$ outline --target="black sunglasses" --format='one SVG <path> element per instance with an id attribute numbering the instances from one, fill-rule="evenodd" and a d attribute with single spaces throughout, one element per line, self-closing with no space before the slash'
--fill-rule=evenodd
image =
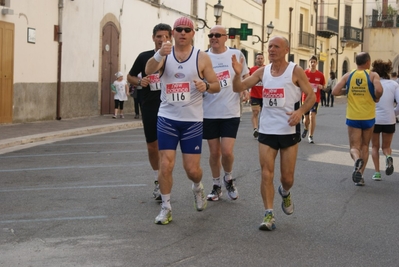
<path id="1" fill-rule="evenodd" d="M 175 30 L 180 33 L 184 30 L 185 33 L 188 33 L 192 31 L 192 29 L 190 28 L 176 27 Z"/>
<path id="2" fill-rule="evenodd" d="M 214 34 L 212 33 L 207 35 L 209 36 L 207 37 L 211 38 L 215 37 L 216 38 L 220 38 L 222 36 L 227 36 L 227 34 L 223 34 L 217 33 Z"/>

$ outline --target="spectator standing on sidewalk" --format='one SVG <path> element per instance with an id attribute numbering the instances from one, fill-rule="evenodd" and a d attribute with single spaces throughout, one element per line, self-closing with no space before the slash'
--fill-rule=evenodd
<path id="1" fill-rule="evenodd" d="M 148 60 L 161 48 L 163 39 L 170 40 L 172 32 L 171 27 L 167 24 L 160 23 L 153 28 L 152 39 L 156 48 L 140 53 L 137 57 L 128 75 L 128 81 L 136 86 L 141 87 L 140 91 L 141 101 L 141 107 L 143 127 L 147 145 L 148 156 L 150 164 L 153 170 L 155 179 L 154 184 L 153 196 L 157 201 L 161 201 L 161 197 L 158 180 L 159 160 L 158 142 L 157 135 L 157 119 L 160 102 L 161 89 L 160 87 L 159 74 L 155 73 L 148 75 L 145 71 L 145 67 Z"/>
<path id="2" fill-rule="evenodd" d="M 334 96 L 332 94 L 332 88 L 334 88 L 337 82 L 337 80 L 334 72 L 330 72 L 330 78 L 328 80 L 326 88 L 327 98 L 326 102 L 326 106 L 328 107 L 330 103 L 330 99 L 331 101 L 331 107 L 333 107 L 334 101 Z"/>
<path id="3" fill-rule="evenodd" d="M 369 146 L 372 135 L 375 122 L 376 105 L 383 93 L 379 75 L 375 72 L 370 72 L 371 58 L 367 52 L 362 52 L 356 55 L 356 62 L 357 68 L 354 70 L 345 74 L 333 89 L 332 95 L 337 96 L 347 94 L 346 124 L 348 127 L 348 133 L 351 158 L 354 160 L 354 169 L 352 173 L 352 179 L 356 186 L 364 186 L 364 180 L 363 175 L 369 156 Z"/>
<path id="4" fill-rule="evenodd" d="M 252 75 L 242 81 L 240 76 L 242 69 L 242 63 L 234 56 L 232 57 L 235 74 L 233 81 L 233 91 L 240 92 L 262 81 L 263 87 L 263 105 L 260 117 L 259 142 L 259 159 L 261 167 L 261 182 L 260 189 L 265 210 L 265 215 L 263 220 L 259 227 L 260 230 L 272 231 L 276 228 L 273 207 L 275 190 L 274 187 L 274 178 L 275 160 L 278 154 L 280 154 L 280 160 L 281 184 L 278 188 L 278 192 L 282 198 L 282 209 L 285 214 L 289 215 L 293 213 L 294 209 L 294 205 L 291 196 L 290 190 L 294 182 L 294 175 L 300 137 L 298 130 L 302 116 L 315 103 L 315 95 L 302 68 L 291 62 L 286 62 L 286 56 L 289 50 L 289 43 L 287 39 L 283 37 L 273 37 L 268 44 L 268 49 L 269 59 L 271 63 L 264 67 L 260 68 Z M 301 95 L 302 91 L 307 96 L 305 102 L 300 106 Z"/>
<path id="5" fill-rule="evenodd" d="M 378 181 L 382 180 L 380 170 L 380 161 L 379 152 L 380 146 L 385 157 L 385 174 L 388 176 L 392 174 L 394 170 L 391 145 L 392 140 L 396 127 L 396 116 L 399 115 L 399 105 L 395 105 L 395 100 L 399 102 L 399 84 L 395 81 L 390 79 L 389 74 L 392 70 L 392 61 L 385 62 L 381 60 L 375 60 L 372 64 L 372 71 L 377 72 L 381 79 L 381 84 L 383 89 L 383 93 L 379 101 L 376 105 L 376 118 L 371 141 L 372 143 L 372 159 L 374 164 L 375 172 L 371 179 Z M 380 142 L 380 136 L 381 138 L 381 145 Z"/>
<path id="6" fill-rule="evenodd" d="M 235 55 L 238 59 L 245 58 L 241 51 L 237 49 L 233 49 L 226 46 L 227 36 L 226 29 L 219 25 L 215 25 L 210 31 L 209 38 L 210 48 L 207 52 L 211 59 L 214 71 L 215 71 L 219 81 L 221 89 L 220 93 L 214 94 L 204 93 L 203 103 L 204 113 L 204 129 L 203 138 L 207 140 L 210 153 L 209 163 L 213 179 L 213 188 L 206 198 L 211 201 L 217 201 L 222 196 L 221 167 L 224 170 L 223 181 L 230 199 L 235 200 L 238 198 L 238 191 L 235 185 L 233 177 L 234 149 L 235 142 L 240 122 L 240 108 L 241 104 L 240 93 L 233 92 L 232 84 L 232 80 L 235 73 L 232 67 L 231 56 Z M 247 77 L 249 72 L 248 68 L 244 60 L 242 71 L 240 75 L 243 78 Z M 246 89 L 243 93 L 249 93 Z"/>
<path id="7" fill-rule="evenodd" d="M 141 94 L 142 86 L 135 86 L 132 84 L 129 85 L 132 87 L 130 93 L 131 91 L 131 96 L 133 97 L 134 101 L 135 119 L 139 119 L 140 118 L 141 108 Z M 138 78 L 141 79 L 141 74 L 139 74 Z"/>
<path id="8" fill-rule="evenodd" d="M 304 126 L 304 130 L 302 134 L 302 138 L 305 138 L 308 133 L 308 142 L 312 144 L 314 143 L 313 138 L 316 126 L 316 117 L 321 97 L 321 93 L 324 93 L 323 88 L 324 90 L 325 80 L 323 73 L 317 70 L 317 64 L 318 60 L 316 56 L 312 56 L 309 60 L 309 68 L 305 72 L 316 96 L 316 100 L 313 106 L 304 114 L 304 118 L 303 122 Z M 304 102 L 307 96 L 303 92 L 302 97 L 302 102 Z"/>
<path id="9" fill-rule="evenodd" d="M 183 166 L 189 179 L 193 182 L 192 187 L 197 212 L 205 209 L 207 205 L 207 200 L 202 183 L 202 170 L 200 164 L 203 130 L 203 92 L 216 93 L 220 91 L 220 85 L 212 66 L 212 62 L 206 53 L 191 45 L 195 34 L 193 21 L 186 17 L 181 17 L 175 21 L 173 29 L 174 46 L 164 38 L 162 46 L 146 64 L 145 73 L 151 73 L 160 72 L 161 88 L 161 103 L 158 114 L 157 132 L 160 155 L 160 170 L 158 179 L 160 187 L 162 202 L 161 211 L 155 219 L 155 224 L 168 224 L 172 219 L 172 210 L 170 201 L 173 182 L 173 172 L 176 156 L 176 150 L 179 143 L 183 156 Z"/>
<path id="10" fill-rule="evenodd" d="M 124 77 L 123 73 L 119 71 L 115 75 L 117 79 L 115 80 L 113 84 L 116 90 L 114 92 L 113 90 L 114 96 L 115 108 L 115 112 L 112 118 L 116 119 L 118 116 L 118 112 L 120 118 L 124 118 L 123 110 L 124 106 L 124 102 L 128 100 L 129 90 L 126 80 L 123 79 Z"/>
<path id="11" fill-rule="evenodd" d="M 259 120 L 259 116 L 261 109 L 263 105 L 262 92 L 263 87 L 262 85 L 262 81 L 260 81 L 250 89 L 250 103 L 252 111 L 252 115 L 251 119 L 253 128 L 253 134 L 254 138 L 258 138 L 259 132 L 258 133 L 259 124 L 258 126 Z M 264 66 L 264 56 L 261 52 L 256 54 L 255 62 L 255 66 L 253 66 L 250 70 L 250 75 L 251 75 L 259 68 Z"/>

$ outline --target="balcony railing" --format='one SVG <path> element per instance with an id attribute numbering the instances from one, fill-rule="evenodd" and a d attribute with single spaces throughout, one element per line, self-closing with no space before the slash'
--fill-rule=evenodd
<path id="1" fill-rule="evenodd" d="M 342 34 L 340 35 L 343 37 L 349 42 L 363 43 L 363 30 L 358 28 L 356 28 L 349 26 L 342 26 L 341 29 Z"/>
<path id="2" fill-rule="evenodd" d="M 367 28 L 399 28 L 399 15 L 368 15 L 370 16 L 366 16 L 366 24 L 365 24 Z"/>
<path id="3" fill-rule="evenodd" d="M 334 35 L 338 35 L 339 28 L 339 24 L 337 19 L 334 19 L 330 17 L 326 16 L 319 16 L 318 19 L 317 32 L 318 36 L 321 36 L 326 38 L 330 38 Z"/>
<path id="4" fill-rule="evenodd" d="M 313 34 L 301 31 L 299 33 L 299 46 L 301 46 L 309 48 L 314 48 L 315 46 L 315 35 Z"/>

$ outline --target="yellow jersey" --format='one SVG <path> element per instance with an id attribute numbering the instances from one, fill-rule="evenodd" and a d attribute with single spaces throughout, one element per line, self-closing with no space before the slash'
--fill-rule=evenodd
<path id="1" fill-rule="evenodd" d="M 369 74 L 370 70 L 353 70 L 350 75 L 346 83 L 347 97 L 348 98 L 347 105 L 346 114 L 346 118 L 352 120 L 370 120 L 375 118 L 375 101 L 374 86 L 370 79 Z"/>

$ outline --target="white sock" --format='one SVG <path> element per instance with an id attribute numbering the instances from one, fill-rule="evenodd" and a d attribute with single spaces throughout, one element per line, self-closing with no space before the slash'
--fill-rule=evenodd
<path id="1" fill-rule="evenodd" d="M 226 181 L 232 180 L 232 172 L 225 172 L 225 175 L 224 176 Z"/>
<path id="2" fill-rule="evenodd" d="M 281 188 L 281 192 L 283 196 L 287 196 L 289 193 L 289 189 L 287 192 L 283 187 L 282 185 Z"/>
<path id="3" fill-rule="evenodd" d="M 170 199 L 170 194 L 161 194 L 162 202 L 162 206 L 171 210 Z"/>
<path id="4" fill-rule="evenodd" d="M 273 209 L 266 209 L 265 211 L 265 215 L 269 212 L 271 212 L 273 215 Z"/>
<path id="5" fill-rule="evenodd" d="M 221 186 L 220 177 L 216 177 L 218 178 L 213 178 L 213 185 L 216 185 Z"/>
<path id="6" fill-rule="evenodd" d="M 193 183 L 193 189 L 197 191 L 200 189 L 201 182 L 199 183 Z"/>

